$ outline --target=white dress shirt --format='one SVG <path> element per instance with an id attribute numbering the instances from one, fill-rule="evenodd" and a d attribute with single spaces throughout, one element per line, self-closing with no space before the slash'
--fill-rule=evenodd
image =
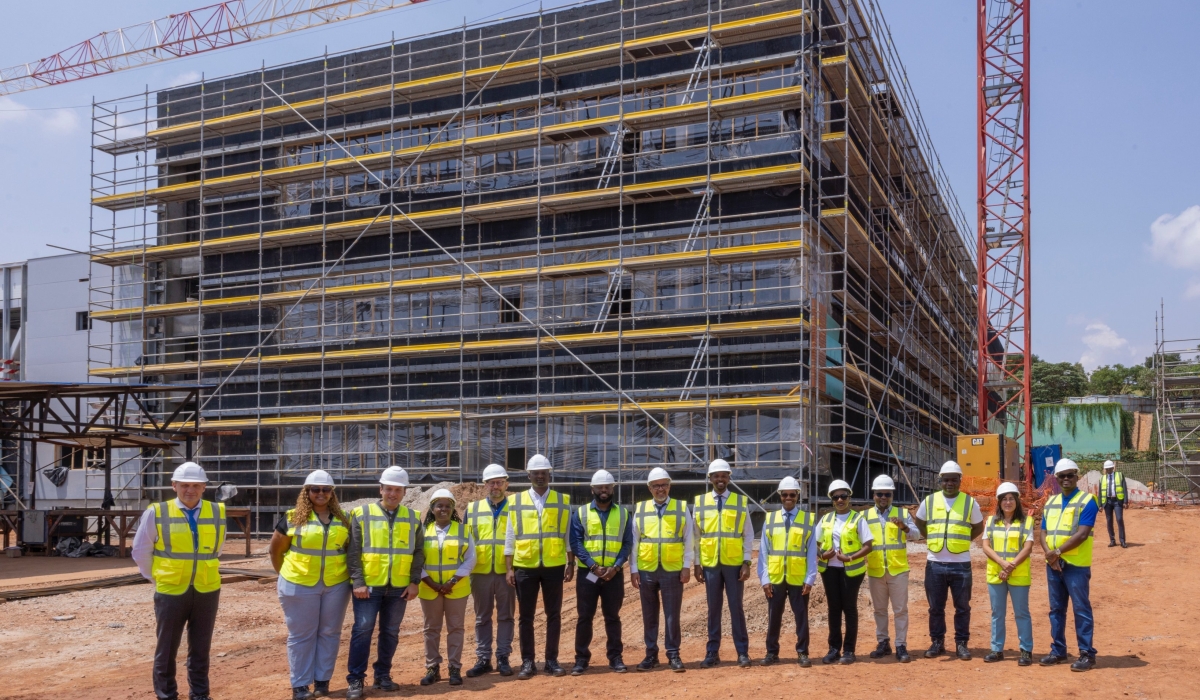
<path id="1" fill-rule="evenodd" d="M 144 578 L 152 581 L 152 563 L 154 547 L 157 541 L 157 535 L 156 520 L 153 506 L 149 506 L 139 519 L 137 529 L 131 545 L 130 555 L 138 567 L 139 571 Z M 198 518 L 202 502 L 197 503 L 196 507 L 188 510 L 177 497 L 174 501 L 176 506 L 186 513 L 191 512 Z"/>
<path id="2" fill-rule="evenodd" d="M 743 530 L 743 541 L 744 549 L 743 562 L 751 561 L 752 556 L 754 536 L 753 527 L 750 518 L 749 510 L 747 509 L 745 522 L 745 526 Z M 701 535 L 698 522 L 694 525 L 696 533 L 694 551 L 695 561 L 700 561 L 700 551 L 699 551 Z M 718 505 L 723 505 L 725 501 L 731 493 L 728 489 L 722 494 L 713 493 L 714 499 Z"/>
<path id="3" fill-rule="evenodd" d="M 683 568 L 689 568 L 693 566 L 695 545 L 695 526 L 690 506 L 684 502 L 684 509 L 686 522 L 684 532 L 684 553 Z M 634 518 L 632 549 L 629 561 L 631 573 L 636 574 L 638 570 L 637 563 L 637 555 L 640 538 L 639 530 L 636 525 L 636 512 Z M 665 507 L 666 501 L 661 504 Z"/>
<path id="4" fill-rule="evenodd" d="M 816 533 L 814 527 L 814 531 L 810 536 L 806 550 L 806 557 L 807 565 L 805 581 L 806 586 L 815 584 L 818 574 L 817 556 L 818 550 Z M 769 545 L 767 541 L 767 531 L 765 526 L 760 538 L 759 556 L 757 563 L 757 574 L 761 584 L 765 585 L 770 583 L 769 577 L 766 570 L 766 557 L 769 550 Z M 786 515 L 790 514 L 792 521 L 792 526 L 796 527 L 795 518 L 801 512 L 798 506 L 789 511 L 783 511 Z"/>
<path id="5" fill-rule="evenodd" d="M 516 531 L 515 527 L 516 513 L 511 511 L 507 523 L 504 552 L 505 556 L 512 556 L 515 552 Z M 528 492 L 531 497 L 540 517 L 543 512 L 546 499 L 550 491 L 549 487 L 545 493 L 540 495 L 531 487 Z M 570 552 L 568 540 L 569 530 L 569 526 L 561 533 L 564 544 L 565 551 Z M 514 500 L 510 507 L 511 508 L 516 505 L 515 495 Z"/>
<path id="6" fill-rule="evenodd" d="M 464 559 L 460 565 L 455 571 L 455 575 L 462 579 L 466 578 L 470 575 L 476 564 L 476 552 L 473 534 L 468 533 L 466 551 Z M 434 526 L 439 546 L 443 545 L 449 529 L 449 524 L 444 528 L 436 524 L 435 521 Z M 422 568 L 420 575 L 421 580 L 429 575 L 428 570 Z"/>

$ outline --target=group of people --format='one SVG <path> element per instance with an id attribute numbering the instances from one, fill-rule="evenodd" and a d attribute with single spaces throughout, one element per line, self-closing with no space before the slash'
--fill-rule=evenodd
<path id="1" fill-rule="evenodd" d="M 728 604 L 738 667 L 751 666 L 743 598 L 752 563 L 753 536 L 748 499 L 731 489 L 731 467 L 718 458 L 706 470 L 711 489 L 689 504 L 670 496 L 672 479 L 663 468 L 652 469 L 647 482 L 651 496 L 629 511 L 614 503 L 615 479 L 603 469 L 591 478 L 592 501 L 573 508 L 567 495 L 551 489 L 551 463 L 537 454 L 526 465 L 531 489 L 509 495 L 507 472 L 497 464 L 483 470 L 488 497 L 468 504 L 461 519 L 455 496 L 444 488 L 431 494 L 426 515 L 402 504 L 410 481 L 404 469 L 390 466 L 380 476 L 380 500 L 345 512 L 338 503 L 331 475 L 319 469 L 308 475 L 294 508 L 279 519 L 269 551 L 288 631 L 287 652 L 294 700 L 328 696 L 348 602 L 353 608 L 345 698 L 362 698 L 374 636 L 373 689 L 398 690 L 390 672 L 408 602 L 419 598 L 424 620 L 425 672 L 420 685 L 439 683 L 444 660 L 450 685 L 493 672 L 526 680 L 537 674 L 534 620 L 540 595 L 546 624 L 542 671 L 557 677 L 569 673 L 559 662 L 563 586 L 575 580 L 577 612 L 572 676 L 588 671 L 597 607 L 604 618 L 608 667 L 624 674 L 621 609 L 625 596 L 625 563 L 641 604 L 646 655 L 634 668 L 647 672 L 660 666 L 659 622 L 665 622 L 663 645 L 669 670 L 682 673 L 680 617 L 684 587 L 693 576 L 706 587 L 708 637 L 701 669 L 720 665 L 723 607 Z M 764 666 L 780 663 L 780 636 L 785 606 L 790 605 L 797 633 L 795 649 L 800 667 L 809 667 L 808 595 L 820 576 L 828 605 L 829 635 L 824 664 L 854 664 L 858 631 L 857 599 L 865 577 L 873 603 L 877 644 L 870 658 L 891 656 L 908 663 L 908 540 L 926 539 L 928 551 L 924 584 L 929 606 L 930 659 L 946 652 L 948 597 L 954 606 L 954 655 L 970 660 L 971 542 L 982 536 L 992 613 L 991 662 L 1004 660 L 1006 606 L 1011 599 L 1024 667 L 1032 664 L 1033 638 L 1029 604 L 1035 523 L 1023 510 L 1016 485 L 1004 482 L 997 491 L 997 513 L 985 520 L 975 499 L 960 491 L 962 469 L 951 460 L 938 472 L 941 489 L 923 500 L 913 515 L 892 503 L 896 484 L 885 474 L 872 482 L 874 507 L 854 511 L 850 484 L 836 479 L 827 488 L 834 509 L 820 517 L 800 508 L 801 485 L 788 476 L 778 486 L 782 508 L 765 513 L 755 575 L 767 600 L 768 622 Z M 152 505 L 140 521 L 132 552 L 144 576 L 153 581 L 158 640 L 154 663 L 154 691 L 160 700 L 178 699 L 175 660 L 185 627 L 188 634 L 187 669 L 191 700 L 209 700 L 208 663 L 220 591 L 218 559 L 225 536 L 225 505 L 201 499 L 208 481 L 202 467 L 189 461 L 176 469 L 171 482 L 178 498 Z M 1071 670 L 1087 671 L 1096 665 L 1089 588 L 1096 499 L 1078 488 L 1079 468 L 1065 458 L 1054 469 L 1062 493 L 1047 500 L 1036 539 L 1045 556 L 1053 644 L 1041 665 L 1067 662 L 1065 630 L 1068 602 L 1074 609 L 1079 655 Z M 1101 493 L 1108 514 L 1124 506 L 1124 479 L 1107 466 Z M 468 596 L 475 613 L 476 662 L 464 672 L 462 659 Z M 510 662 L 514 631 L 519 635 L 520 665 Z"/>

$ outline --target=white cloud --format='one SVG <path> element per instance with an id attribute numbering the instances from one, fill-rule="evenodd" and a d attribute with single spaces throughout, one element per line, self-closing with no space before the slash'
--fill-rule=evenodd
<path id="1" fill-rule="evenodd" d="M 168 87 L 172 88 L 197 82 L 201 80 L 202 76 L 200 72 L 196 71 L 188 71 L 178 75 L 168 83 Z"/>
<path id="2" fill-rule="evenodd" d="M 17 125 L 34 125 L 52 133 L 63 134 L 72 132 L 79 128 L 82 120 L 74 109 L 33 109 L 9 97 L 0 97 L 0 124 Z"/>
<path id="3" fill-rule="evenodd" d="M 1200 268 L 1200 205 L 1194 205 L 1185 210 L 1176 217 L 1166 213 L 1152 223 L 1150 227 L 1152 236 L 1151 249 L 1155 257 L 1177 268 Z"/>
<path id="4" fill-rule="evenodd" d="M 1193 299 L 1200 298 L 1200 279 L 1191 279 L 1189 282 L 1184 295 L 1186 299 Z"/>
<path id="5" fill-rule="evenodd" d="M 1133 350 L 1129 345 L 1128 341 L 1107 325 L 1101 322 L 1087 324 L 1084 334 L 1081 339 L 1086 348 L 1079 362 L 1090 372 L 1099 366 L 1119 361 L 1126 360 Z"/>

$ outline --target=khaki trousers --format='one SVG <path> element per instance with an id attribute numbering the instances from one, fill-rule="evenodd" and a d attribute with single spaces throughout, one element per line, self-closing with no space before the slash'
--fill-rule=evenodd
<path id="1" fill-rule="evenodd" d="M 468 597 L 453 599 L 440 595 L 433 599 L 420 599 L 424 618 L 424 637 L 426 660 L 426 668 L 439 666 L 443 659 L 440 652 L 440 642 L 443 625 L 443 619 L 447 632 L 447 654 L 450 668 L 461 668 L 461 657 L 464 643 L 465 615 Z"/>
<path id="2" fill-rule="evenodd" d="M 890 602 L 895 622 L 894 646 L 906 645 L 908 626 L 908 599 L 909 571 L 893 576 L 885 570 L 884 576 L 877 578 L 869 576 L 869 589 L 872 600 L 876 630 L 877 641 L 882 642 L 889 639 L 888 606 Z"/>

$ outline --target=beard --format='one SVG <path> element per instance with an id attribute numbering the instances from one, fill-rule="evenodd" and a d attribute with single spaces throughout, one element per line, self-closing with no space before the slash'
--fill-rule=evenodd
<path id="1" fill-rule="evenodd" d="M 612 495 L 604 494 L 606 495 L 598 495 L 600 494 L 594 496 L 599 504 L 609 504 L 612 500 Z"/>

